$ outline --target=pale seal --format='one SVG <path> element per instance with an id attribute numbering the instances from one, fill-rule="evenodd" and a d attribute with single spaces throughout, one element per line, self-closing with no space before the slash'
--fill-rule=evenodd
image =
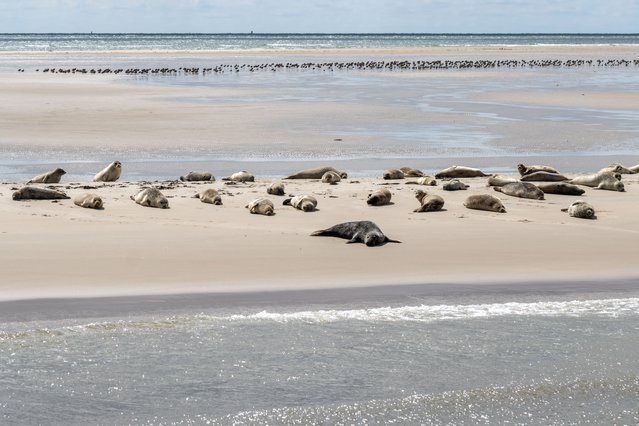
<path id="1" fill-rule="evenodd" d="M 332 171 L 328 171 L 322 175 L 321 181 L 324 183 L 328 183 L 332 185 L 334 185 L 341 181 L 341 177 L 339 173 Z"/>
<path id="2" fill-rule="evenodd" d="M 434 177 L 430 176 L 424 176 L 417 179 L 417 184 L 421 185 L 432 186 L 436 186 L 437 184 L 436 180 Z"/>
<path id="3" fill-rule="evenodd" d="M 486 174 L 479 169 L 455 165 L 442 170 L 435 175 L 436 179 L 449 178 L 465 178 L 480 177 L 491 176 L 488 174 Z"/>
<path id="4" fill-rule="evenodd" d="M 376 224 L 370 221 L 355 221 L 349 222 L 341 223 L 326 229 L 313 232 L 310 236 L 328 236 L 341 238 L 350 240 L 346 243 L 356 243 L 361 242 L 368 246 L 377 246 L 382 245 L 388 242 L 397 243 L 401 243 L 401 241 L 390 239 L 386 236 Z"/>
<path id="5" fill-rule="evenodd" d="M 442 187 L 443 190 L 450 191 L 465 190 L 470 187 L 469 186 L 458 179 L 452 179 L 449 181 L 444 183 Z"/>
<path id="6" fill-rule="evenodd" d="M 585 193 L 586 191 L 573 184 L 568 183 L 564 182 L 552 182 L 550 183 L 543 183 L 537 184 L 537 187 L 545 193 L 550 194 L 564 195 L 579 196 Z"/>
<path id="7" fill-rule="evenodd" d="M 560 209 L 564 212 L 568 212 L 569 216 L 578 218 L 591 219 L 596 219 L 595 210 L 593 206 L 586 202 L 581 200 L 577 200 L 571 204 L 568 208 Z"/>
<path id="8" fill-rule="evenodd" d="M 383 179 L 387 180 L 404 179 L 405 177 L 404 173 L 401 170 L 397 169 L 388 169 L 383 171 Z"/>
<path id="9" fill-rule="evenodd" d="M 415 196 L 420 203 L 420 207 L 414 210 L 414 212 L 423 212 L 440 211 L 444 205 L 444 201 L 442 197 L 437 195 L 430 195 L 425 192 L 421 190 L 417 190 Z"/>
<path id="10" fill-rule="evenodd" d="M 187 174 L 178 178 L 182 181 L 194 182 L 199 181 L 215 181 L 215 177 L 209 172 L 194 172 L 192 171 Z"/>
<path id="11" fill-rule="evenodd" d="M 483 210 L 497 212 L 502 213 L 506 213 L 506 210 L 501 201 L 496 197 L 492 195 L 486 194 L 481 194 L 479 195 L 472 195 L 468 197 L 464 203 L 465 207 L 470 209 Z"/>
<path id="12" fill-rule="evenodd" d="M 636 165 L 631 167 L 629 167 L 629 170 L 634 173 L 639 173 L 639 164 Z"/>
<path id="13" fill-rule="evenodd" d="M 597 173 L 589 175 L 578 176 L 572 179 L 569 183 L 591 187 L 597 189 L 618 191 L 622 192 L 625 190 L 624 185 L 621 181 L 618 180 L 614 174 L 607 172 Z"/>
<path id="14" fill-rule="evenodd" d="M 565 181 L 570 180 L 562 174 L 551 172 L 542 171 L 538 171 L 529 174 L 523 175 L 520 180 L 523 181 L 529 181 L 527 182 L 533 181 L 552 182 Z"/>
<path id="15" fill-rule="evenodd" d="M 299 195 L 301 196 L 296 196 L 287 199 L 283 201 L 283 205 L 290 205 L 299 210 L 306 212 L 311 212 L 315 210 L 317 205 L 317 201 L 315 197 L 308 195 Z"/>
<path id="16" fill-rule="evenodd" d="M 387 188 L 383 188 L 373 192 L 373 193 L 369 194 L 367 200 L 367 204 L 374 206 L 379 206 L 391 204 L 390 203 L 392 196 L 391 192 Z"/>
<path id="17" fill-rule="evenodd" d="M 61 168 L 56 168 L 56 169 L 40 175 L 34 177 L 26 183 L 59 183 L 62 176 L 67 173 Z"/>
<path id="18" fill-rule="evenodd" d="M 497 174 L 492 176 L 488 177 L 487 182 L 487 186 L 502 186 L 508 183 L 520 182 L 519 181 L 519 180 L 515 178 Z"/>
<path id="19" fill-rule="evenodd" d="M 521 176 L 523 176 L 537 172 L 541 171 L 549 173 L 560 173 L 556 169 L 550 166 L 540 165 L 536 165 L 526 166 L 520 163 L 516 166 Z"/>
<path id="20" fill-rule="evenodd" d="M 609 172 L 617 174 L 634 174 L 637 173 L 631 169 L 633 168 L 628 168 L 623 166 L 620 164 L 612 164 L 600 170 L 599 169 L 599 173 L 604 172 Z"/>
<path id="21" fill-rule="evenodd" d="M 267 188 L 267 193 L 271 195 L 274 195 L 281 196 L 285 195 L 285 188 L 283 183 L 281 182 L 272 182 Z"/>
<path id="22" fill-rule="evenodd" d="M 135 195 L 130 197 L 133 200 L 138 204 L 142 206 L 149 207 L 165 209 L 169 209 L 169 204 L 167 199 L 158 189 L 152 188 L 148 188 L 142 190 Z"/>
<path id="23" fill-rule="evenodd" d="M 409 167 L 401 167 L 399 170 L 403 172 L 405 177 L 422 177 L 427 176 L 421 170 Z"/>
<path id="24" fill-rule="evenodd" d="M 13 200 L 45 200 L 66 199 L 70 198 L 63 192 L 45 188 L 33 187 L 24 187 L 14 192 L 12 196 Z"/>
<path id="25" fill-rule="evenodd" d="M 341 172 L 333 167 L 329 166 L 322 166 L 324 167 L 319 167 L 307 169 L 303 170 L 291 175 L 284 178 L 285 179 L 321 179 L 326 172 L 331 171 L 338 173 L 342 179 L 346 179 L 348 177 L 346 172 Z"/>
<path id="26" fill-rule="evenodd" d="M 100 196 L 91 193 L 87 193 L 76 197 L 73 200 L 74 204 L 81 207 L 85 208 L 98 209 L 103 209 L 103 202 Z"/>
<path id="27" fill-rule="evenodd" d="M 216 189 L 210 188 L 202 191 L 195 195 L 194 198 L 199 198 L 201 202 L 216 205 L 223 205 L 221 197 L 219 193 Z"/>
<path id="28" fill-rule="evenodd" d="M 272 201 L 266 198 L 259 198 L 252 201 L 244 207 L 248 208 L 251 214 L 257 214 L 271 216 L 275 214 L 275 210 Z"/>
<path id="29" fill-rule="evenodd" d="M 122 169 L 120 161 L 114 161 L 102 170 L 95 175 L 93 179 L 94 182 L 115 182 L 120 178 Z"/>
<path id="30" fill-rule="evenodd" d="M 495 191 L 503 193 L 507 195 L 522 198 L 531 199 L 544 200 L 544 192 L 535 185 L 529 182 L 516 182 L 512 183 L 509 183 L 502 186 L 495 186 L 494 189 Z"/>
<path id="31" fill-rule="evenodd" d="M 241 183 L 248 182 L 254 182 L 255 178 L 253 175 L 246 171 L 241 171 L 230 175 L 232 176 L 222 178 L 222 180 L 226 181 L 243 182 Z"/>

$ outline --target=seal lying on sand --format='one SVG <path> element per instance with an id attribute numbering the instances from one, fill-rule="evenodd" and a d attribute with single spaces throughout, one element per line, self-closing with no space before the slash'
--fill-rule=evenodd
<path id="1" fill-rule="evenodd" d="M 402 167 L 398 170 L 402 171 L 405 177 L 422 177 L 426 176 L 421 170 L 409 167 Z"/>
<path id="2" fill-rule="evenodd" d="M 66 199 L 70 199 L 65 193 L 45 188 L 31 187 L 23 187 L 17 191 L 12 194 L 13 200 L 45 200 Z"/>
<path id="3" fill-rule="evenodd" d="M 387 180 L 404 179 L 405 177 L 404 173 L 401 170 L 397 169 L 385 169 L 383 173 L 383 179 Z"/>
<path id="4" fill-rule="evenodd" d="M 464 203 L 464 206 L 469 209 L 483 210 L 497 212 L 502 213 L 506 213 L 506 210 L 501 201 L 496 197 L 492 195 L 486 194 L 481 194 L 479 195 L 472 195 L 468 197 Z"/>
<path id="5" fill-rule="evenodd" d="M 529 175 L 530 174 L 541 171 L 549 173 L 560 173 L 556 169 L 550 166 L 540 165 L 536 165 L 526 166 L 520 163 L 516 166 L 521 176 Z"/>
<path id="6" fill-rule="evenodd" d="M 435 175 L 436 179 L 449 178 L 462 178 L 481 177 L 490 176 L 489 174 L 485 174 L 479 169 L 462 166 L 457 166 L 455 165 L 448 168 L 442 170 Z"/>
<path id="7" fill-rule="evenodd" d="M 387 188 L 382 188 L 368 195 L 367 204 L 374 206 L 379 206 L 391 204 L 390 203 L 392 196 L 391 192 Z"/>
<path id="8" fill-rule="evenodd" d="M 550 182 L 565 181 L 570 180 L 566 177 L 558 173 L 542 171 L 538 171 L 529 174 L 523 175 L 520 180 L 523 181 L 541 181 Z"/>
<path id="9" fill-rule="evenodd" d="M 593 206 L 586 202 L 581 200 L 577 200 L 571 204 L 568 208 L 560 209 L 564 212 L 568 212 L 569 216 L 578 218 L 591 219 L 596 219 L 595 211 Z"/>
<path id="10" fill-rule="evenodd" d="M 322 166 L 324 167 L 319 167 L 308 169 L 303 170 L 291 175 L 284 178 L 285 179 L 321 179 L 326 172 L 331 171 L 338 173 L 342 179 L 346 179 L 348 177 L 345 172 L 341 172 L 333 167 L 329 166 Z"/>
<path id="11" fill-rule="evenodd" d="M 619 164 L 612 164 L 598 171 L 600 172 L 598 173 L 607 172 L 622 174 L 634 174 L 637 172 L 632 170 L 632 168 L 627 168 Z"/>
<path id="12" fill-rule="evenodd" d="M 74 198 L 73 201 L 75 205 L 85 208 L 98 209 L 103 209 L 103 203 L 102 198 L 95 194 L 87 193 Z"/>
<path id="13" fill-rule="evenodd" d="M 639 173 L 639 164 L 634 166 L 627 168 L 634 173 Z"/>
<path id="14" fill-rule="evenodd" d="M 618 191 L 622 192 L 625 191 L 624 184 L 620 181 L 617 178 L 613 173 L 607 172 L 597 173 L 589 175 L 578 176 L 572 179 L 569 183 L 591 187 L 597 189 Z"/>
<path id="15" fill-rule="evenodd" d="M 573 184 L 568 183 L 564 182 L 552 182 L 550 183 L 542 183 L 535 185 L 545 193 L 549 194 L 566 195 L 571 195 L 578 196 L 584 194 L 586 191 Z"/>
<path id="16" fill-rule="evenodd" d="M 328 171 L 322 175 L 321 181 L 324 183 L 328 183 L 332 185 L 334 185 L 341 181 L 341 177 L 339 173 L 332 171 Z"/>
<path id="17" fill-rule="evenodd" d="M 102 170 L 95 175 L 93 179 L 94 182 L 115 182 L 120 178 L 122 169 L 120 161 L 114 161 Z"/>
<path id="18" fill-rule="evenodd" d="M 414 212 L 424 212 L 439 211 L 443 208 L 444 204 L 443 198 L 437 195 L 430 195 L 425 192 L 421 190 L 417 190 L 415 196 L 420 202 L 420 207 L 414 210 Z"/>
<path id="19" fill-rule="evenodd" d="M 26 183 L 59 183 L 62 176 L 67 173 L 61 168 L 56 168 L 56 169 L 40 175 L 34 177 Z"/>
<path id="20" fill-rule="evenodd" d="M 158 189 L 152 188 L 148 188 L 142 190 L 134 196 L 129 197 L 141 206 L 150 207 L 165 209 L 169 209 L 169 204 L 167 199 Z"/>
<path id="21" fill-rule="evenodd" d="M 495 185 L 494 190 L 498 192 L 501 192 L 507 195 L 521 198 L 543 200 L 544 198 L 544 192 L 535 185 L 531 183 L 527 182 L 515 182 L 506 184 L 500 187 Z"/>
<path id="22" fill-rule="evenodd" d="M 186 175 L 179 178 L 182 181 L 187 181 L 191 182 L 200 181 L 215 181 L 215 177 L 209 172 L 195 172 L 191 171 Z"/>
<path id="23" fill-rule="evenodd" d="M 458 179 L 451 179 L 451 180 L 443 184 L 442 189 L 448 191 L 450 191 L 465 190 L 469 188 L 469 186 Z"/>
<path id="24" fill-rule="evenodd" d="M 515 178 L 501 175 L 497 174 L 492 176 L 488 177 L 487 182 L 487 186 L 502 186 L 508 183 L 513 183 L 518 182 L 520 181 Z"/>
<path id="25" fill-rule="evenodd" d="M 194 198 L 199 198 L 201 202 L 216 205 L 223 205 L 221 197 L 219 193 L 216 189 L 210 188 L 202 191 L 195 195 Z"/>
<path id="26" fill-rule="evenodd" d="M 222 178 L 222 180 L 226 181 L 243 182 L 241 183 L 248 182 L 254 182 L 255 178 L 252 174 L 246 171 L 241 171 L 230 175 L 232 176 Z"/>
<path id="27" fill-rule="evenodd" d="M 259 198 L 252 201 L 244 207 L 248 208 L 251 214 L 259 214 L 264 215 L 271 216 L 275 214 L 273 202 L 266 198 Z"/>
<path id="28" fill-rule="evenodd" d="M 310 236 L 328 236 L 341 238 L 350 240 L 346 243 L 355 243 L 360 242 L 369 246 L 377 246 L 382 245 L 388 242 L 397 243 L 401 243 L 401 241 L 389 239 L 380 229 L 376 224 L 370 221 L 354 221 L 339 224 L 326 229 L 313 232 Z"/>
<path id="29" fill-rule="evenodd" d="M 311 212 L 315 210 L 317 205 L 317 201 L 315 197 L 308 195 L 302 195 L 298 196 L 295 196 L 291 198 L 284 200 L 283 205 L 290 205 L 299 210 L 306 212 Z"/>
<path id="30" fill-rule="evenodd" d="M 271 195 L 274 195 L 281 196 L 285 195 L 285 188 L 283 183 L 281 182 L 272 182 L 267 188 L 267 193 Z"/>

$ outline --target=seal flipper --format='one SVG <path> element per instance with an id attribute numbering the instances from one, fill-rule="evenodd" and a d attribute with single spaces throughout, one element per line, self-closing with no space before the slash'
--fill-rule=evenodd
<path id="1" fill-rule="evenodd" d="M 292 198 L 288 198 L 284 200 L 282 204 L 285 205 L 291 205 L 291 202 Z M 318 230 L 317 232 L 319 232 Z M 313 235 L 312 233 L 311 235 Z"/>
<path id="2" fill-rule="evenodd" d="M 352 238 L 348 241 L 347 240 L 347 244 L 358 243 L 358 242 L 362 242 L 361 234 L 359 232 L 354 234 Z"/>
<path id="3" fill-rule="evenodd" d="M 385 242 L 386 243 L 402 243 L 401 241 L 388 238 L 389 237 L 386 237 Z"/>

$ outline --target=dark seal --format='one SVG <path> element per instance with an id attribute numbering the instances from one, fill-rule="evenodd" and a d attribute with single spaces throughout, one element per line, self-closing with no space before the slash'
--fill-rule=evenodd
<path id="1" fill-rule="evenodd" d="M 338 224 L 326 229 L 313 232 L 310 236 L 328 236 L 341 238 L 350 240 L 346 243 L 355 243 L 360 242 L 365 244 L 370 247 L 382 245 L 388 242 L 397 243 L 401 243 L 401 241 L 390 239 L 384 234 L 376 224 L 370 221 L 354 221 Z"/>
<path id="2" fill-rule="evenodd" d="M 70 199 L 65 193 L 50 189 L 45 188 L 33 187 L 24 187 L 17 191 L 12 194 L 13 200 L 47 200 L 66 199 Z"/>

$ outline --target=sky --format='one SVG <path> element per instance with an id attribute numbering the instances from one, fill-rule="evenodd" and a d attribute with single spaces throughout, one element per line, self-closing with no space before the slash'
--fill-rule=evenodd
<path id="1" fill-rule="evenodd" d="M 363 32 L 472 33 L 560 33 L 599 33 L 603 32 L 639 33 L 639 0 L 356 0 L 0 0 L 0 32 L 192 32 L 213 33 L 240 32 L 272 33 L 285 32 L 354 33 Z"/>

